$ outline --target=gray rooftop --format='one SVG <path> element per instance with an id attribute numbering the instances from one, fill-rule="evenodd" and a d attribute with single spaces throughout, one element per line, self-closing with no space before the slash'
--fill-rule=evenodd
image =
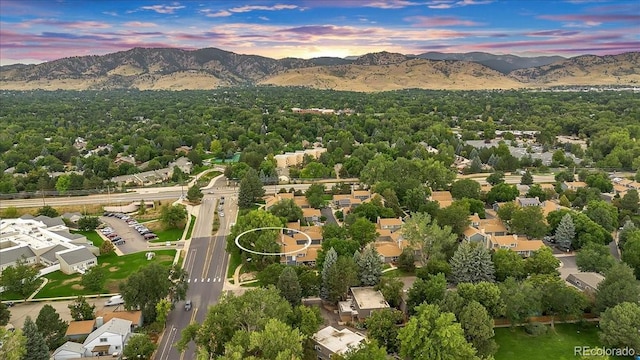
<path id="1" fill-rule="evenodd" d="M 521 206 L 539 206 L 542 204 L 541 203 L 538 198 L 533 198 L 519 197 L 518 200 L 520 202 Z"/>
<path id="2" fill-rule="evenodd" d="M 82 238 L 86 237 L 84 235 L 71 233 L 67 230 L 61 230 L 59 231 L 52 231 L 52 232 L 71 240 L 74 240 Z"/>
<path id="3" fill-rule="evenodd" d="M 571 278 L 579 281 L 584 284 L 596 290 L 599 283 L 604 280 L 603 276 L 597 273 L 593 272 L 579 272 L 577 273 L 572 273 L 567 277 L 567 281 L 573 282 Z"/>
<path id="4" fill-rule="evenodd" d="M 79 247 L 70 251 L 59 253 L 58 256 L 68 264 L 71 265 L 83 262 L 94 259 L 96 259 L 95 255 L 90 252 L 86 247 Z"/>
<path id="5" fill-rule="evenodd" d="M 30 214 L 25 214 L 21 216 L 20 215 L 20 219 L 34 219 L 34 216 Z"/>
<path id="6" fill-rule="evenodd" d="M 59 353 L 63 351 L 67 351 L 80 354 L 83 355 L 85 350 L 83 344 L 78 343 L 69 341 L 68 341 L 54 351 L 53 355 L 59 354 Z"/>
<path id="7" fill-rule="evenodd" d="M 106 333 L 119 334 L 117 335 L 125 336 L 131 332 L 131 326 L 132 322 L 128 320 L 125 320 L 117 318 L 114 318 L 104 324 L 91 333 L 87 338 L 84 343 L 85 345 L 91 343 L 92 341 Z"/>
<path id="8" fill-rule="evenodd" d="M 56 245 L 56 246 L 44 253 L 39 256 L 53 263 L 57 263 L 58 261 L 57 256 L 56 258 L 55 253 L 61 251 L 62 251 L 70 249 L 66 247 L 61 245 Z"/>
<path id="9" fill-rule="evenodd" d="M 33 219 L 44 223 L 48 227 L 52 227 L 56 226 L 65 225 L 61 217 L 51 218 L 47 216 L 41 215 L 36 217 Z"/>
<path id="10" fill-rule="evenodd" d="M 37 256 L 27 245 L 19 247 L 0 252 L 0 265 L 12 264 L 22 257 L 29 258 Z"/>

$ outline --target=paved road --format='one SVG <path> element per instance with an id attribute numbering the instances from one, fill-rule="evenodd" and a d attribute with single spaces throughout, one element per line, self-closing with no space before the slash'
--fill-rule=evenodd
<path id="1" fill-rule="evenodd" d="M 156 360 L 195 359 L 195 344 L 190 344 L 189 349 L 180 355 L 173 345 L 180 339 L 182 329 L 192 322 L 202 323 L 206 316 L 208 307 L 217 303 L 222 293 L 227 269 L 228 256 L 225 250 L 226 246 L 226 236 L 229 232 L 230 226 L 237 214 L 237 195 L 219 195 L 233 192 L 226 190 L 220 190 L 213 194 L 205 194 L 194 228 L 192 240 L 188 248 L 184 264 L 185 269 L 189 274 L 189 289 L 186 297 L 192 301 L 192 308 L 189 312 L 184 309 L 184 302 L 178 303 L 176 309 L 169 314 L 166 328 L 156 354 Z M 215 236 L 211 236 L 215 206 L 221 196 L 225 196 L 224 212 L 225 216 L 221 218 L 220 227 Z"/>

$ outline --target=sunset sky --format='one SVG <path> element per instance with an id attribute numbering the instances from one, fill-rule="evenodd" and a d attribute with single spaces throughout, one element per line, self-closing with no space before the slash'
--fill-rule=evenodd
<path id="1" fill-rule="evenodd" d="M 449 52 L 483 51 L 497 54 L 574 56 L 585 54 L 605 55 L 640 50 L 640 0 L 391 0 L 205 1 L 152 1 L 118 0 L 114 1 L 46 0 L 0 0 L 0 63 L 4 65 L 15 63 L 37 63 L 70 56 L 99 55 L 141 47 L 171 47 L 187 49 L 214 47 L 238 53 L 262 55 L 274 58 L 292 57 L 307 58 L 323 56 L 343 57 L 381 51 L 418 54 L 430 51 Z"/>

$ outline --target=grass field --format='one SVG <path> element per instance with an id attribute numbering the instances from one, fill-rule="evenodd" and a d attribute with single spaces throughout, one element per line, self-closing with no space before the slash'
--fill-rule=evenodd
<path id="1" fill-rule="evenodd" d="M 109 293 L 118 292 L 118 284 L 123 281 L 140 268 L 153 262 L 169 266 L 172 264 L 175 254 L 175 250 L 156 250 L 156 256 L 151 260 L 147 260 L 144 252 L 136 253 L 122 256 L 118 256 L 114 253 L 103 255 L 98 258 L 99 266 L 103 267 L 106 271 L 107 277 L 103 291 L 100 293 Z M 95 292 L 86 290 L 80 285 L 81 275 L 77 274 L 67 275 L 58 271 L 45 276 L 50 281 L 34 298 L 44 298 L 95 294 Z"/>
<path id="2" fill-rule="evenodd" d="M 232 278 L 234 274 L 236 269 L 242 262 L 241 256 L 239 253 L 233 252 L 230 257 L 229 263 L 228 265 L 227 278 Z"/>
<path id="3" fill-rule="evenodd" d="M 383 272 L 382 276 L 387 277 L 396 277 L 411 276 L 415 276 L 415 273 L 409 272 L 404 271 L 396 268 L 392 270 Z"/>
<path id="4" fill-rule="evenodd" d="M 192 216 L 189 225 L 186 236 L 186 239 L 190 239 L 192 235 L 193 230 L 196 220 L 197 217 L 196 216 Z"/>
<path id="5" fill-rule="evenodd" d="M 495 355 L 495 360 L 510 360 L 515 359 L 538 360 L 568 360 L 577 358 L 574 354 L 574 346 L 583 346 L 598 347 L 602 346 L 598 337 L 598 329 L 595 324 L 589 323 L 583 326 L 579 324 L 555 324 L 555 332 L 549 328 L 546 334 L 538 336 L 533 336 L 526 333 L 523 327 L 519 327 L 512 331 L 510 328 L 495 328 L 495 339 L 500 348 Z M 610 359 L 623 359 L 613 357 Z"/>
<path id="6" fill-rule="evenodd" d="M 95 230 L 89 231 L 78 231 L 72 230 L 69 232 L 84 235 L 89 241 L 93 242 L 93 245 L 99 248 L 103 243 L 104 241 Z"/>
<path id="7" fill-rule="evenodd" d="M 155 239 L 150 242 L 159 242 L 172 241 L 181 240 L 184 229 L 183 228 L 181 229 L 175 229 L 159 230 L 155 230 L 151 229 L 155 232 L 154 233 L 159 237 Z"/>

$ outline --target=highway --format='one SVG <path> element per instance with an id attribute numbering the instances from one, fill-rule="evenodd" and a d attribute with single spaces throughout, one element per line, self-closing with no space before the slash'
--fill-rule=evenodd
<path id="1" fill-rule="evenodd" d="M 187 299 L 192 300 L 192 310 L 186 311 L 183 302 L 178 303 L 173 311 L 169 314 L 165 331 L 157 350 L 155 360 L 190 360 L 195 359 L 195 344 L 191 343 L 185 353 L 179 353 L 173 345 L 180 339 L 182 329 L 192 322 L 202 323 L 206 316 L 208 307 L 217 303 L 222 293 L 226 276 L 228 257 L 226 251 L 226 237 L 229 233 L 231 223 L 235 221 L 237 214 L 237 196 L 233 189 L 225 188 L 220 183 L 220 189 L 211 194 L 207 193 L 202 201 L 184 263 L 184 268 L 189 274 L 188 280 L 189 284 Z M 225 196 L 224 212 L 225 216 L 220 218 L 220 227 L 216 234 L 212 236 L 212 227 L 215 208 L 221 196 Z"/>

